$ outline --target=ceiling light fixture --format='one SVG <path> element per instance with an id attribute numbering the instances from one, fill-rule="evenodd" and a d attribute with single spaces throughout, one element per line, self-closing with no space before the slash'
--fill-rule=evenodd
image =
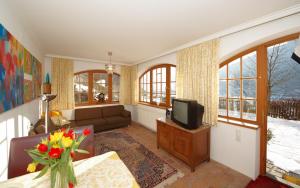
<path id="1" fill-rule="evenodd" d="M 109 64 L 105 64 L 105 70 L 106 70 L 108 74 L 113 74 L 115 67 L 116 66 L 111 63 L 112 52 L 108 52 L 109 60 Z"/>

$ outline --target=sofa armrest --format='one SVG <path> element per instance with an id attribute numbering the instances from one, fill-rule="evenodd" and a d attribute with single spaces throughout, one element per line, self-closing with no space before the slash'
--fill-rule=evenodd
<path id="1" fill-rule="evenodd" d="M 131 112 L 126 110 L 125 109 L 122 113 L 122 116 L 125 117 L 131 117 Z"/>

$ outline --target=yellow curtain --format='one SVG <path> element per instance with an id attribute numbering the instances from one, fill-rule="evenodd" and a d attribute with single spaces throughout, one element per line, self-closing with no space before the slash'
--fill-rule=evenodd
<path id="1" fill-rule="evenodd" d="M 213 125 L 216 125 L 217 121 L 218 111 L 218 71 L 219 67 L 217 54 L 218 54 L 219 43 L 219 39 L 214 39 L 189 48 L 184 49 L 178 52 L 177 51 L 176 82 L 176 90 L 177 98 L 181 98 L 192 99 L 196 100 L 205 107 L 204 121 Z"/>
<path id="2" fill-rule="evenodd" d="M 122 65 L 121 67 L 120 84 L 120 103 L 126 105 L 131 104 L 131 70 L 130 66 L 126 66 Z"/>
<path id="3" fill-rule="evenodd" d="M 133 65 L 132 67 L 131 65 L 131 92 L 132 90 L 131 99 L 131 104 L 133 105 L 137 105 L 139 97 L 139 91 L 138 82 L 137 69 L 137 65 Z"/>
<path id="4" fill-rule="evenodd" d="M 137 82 L 137 75 L 136 77 L 137 71 L 137 66 L 135 65 L 133 66 L 121 66 L 121 70 L 120 87 L 120 103 L 126 105 L 134 105 L 136 104 L 138 99 Z"/>
<path id="5" fill-rule="evenodd" d="M 56 58 L 52 58 L 52 73 L 51 71 L 52 79 L 52 92 L 50 93 L 57 95 L 55 99 L 54 100 L 50 102 L 50 105 L 52 110 L 56 110 L 73 109 L 74 107 L 74 91 L 73 80 L 74 74 L 73 65 L 73 61 L 68 59 Z"/>

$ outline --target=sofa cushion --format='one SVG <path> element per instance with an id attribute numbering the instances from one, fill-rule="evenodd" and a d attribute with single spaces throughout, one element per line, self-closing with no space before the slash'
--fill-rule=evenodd
<path id="1" fill-rule="evenodd" d="M 102 109 L 102 113 L 104 118 L 108 117 L 117 116 L 121 116 L 123 111 L 124 111 L 124 106 L 122 105 L 113 105 L 115 106 L 111 106 L 103 107 Z"/>
<path id="2" fill-rule="evenodd" d="M 78 120 L 80 120 L 97 119 L 102 118 L 102 113 L 101 108 L 97 107 L 99 108 L 83 108 L 75 109 L 75 118 L 76 122 Z"/>
<path id="3" fill-rule="evenodd" d="M 76 126 L 83 126 L 90 125 L 94 125 L 94 126 L 95 131 L 97 126 L 102 126 L 107 124 L 107 121 L 104 119 L 87 119 L 89 120 L 84 120 L 76 121 Z"/>
<path id="4" fill-rule="evenodd" d="M 119 116 L 116 116 L 112 117 L 108 117 L 104 119 L 108 122 L 106 123 L 111 125 L 112 124 L 126 124 L 127 120 L 126 122 L 126 118 Z"/>

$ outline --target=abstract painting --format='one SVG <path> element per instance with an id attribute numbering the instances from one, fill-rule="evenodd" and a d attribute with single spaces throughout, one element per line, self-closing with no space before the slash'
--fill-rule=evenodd
<path id="1" fill-rule="evenodd" d="M 32 55 L 18 42 L 14 36 L 12 36 L 0 23 L 0 113 L 7 111 L 32 100 L 38 97 L 41 91 L 41 63 Z"/>

